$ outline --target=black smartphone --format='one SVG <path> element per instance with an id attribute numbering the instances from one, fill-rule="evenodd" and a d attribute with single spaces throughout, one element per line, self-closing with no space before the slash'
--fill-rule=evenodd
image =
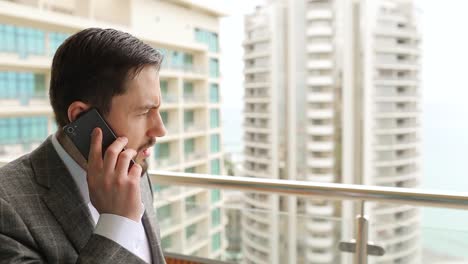
<path id="1" fill-rule="evenodd" d="M 103 157 L 106 150 L 117 138 L 115 134 L 100 114 L 96 108 L 92 108 L 79 116 L 76 120 L 65 126 L 63 129 L 65 133 L 70 139 L 74 144 L 86 160 L 88 160 L 89 150 L 90 152 L 91 137 L 92 131 L 98 126 L 102 131 L 103 138 L 102 143 L 102 151 Z M 129 167 L 133 165 L 134 161 L 132 160 Z"/>

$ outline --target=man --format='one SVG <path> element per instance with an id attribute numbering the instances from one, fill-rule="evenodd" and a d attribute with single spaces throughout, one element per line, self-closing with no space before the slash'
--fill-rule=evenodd
<path id="1" fill-rule="evenodd" d="M 50 136 L 34 151 L 0 168 L 0 263 L 165 263 L 160 244 L 159 229 L 152 204 L 151 186 L 146 171 L 148 166 L 146 159 L 150 154 L 149 148 L 155 144 L 156 137 L 165 136 L 165 128 L 159 112 L 161 101 L 158 72 L 163 58 L 159 52 L 129 34 L 111 29 L 90 28 L 77 33 L 66 40 L 58 49 L 53 59 L 50 86 L 50 99 L 59 128 L 56 134 Z M 97 108 L 118 137 L 105 151 L 101 149 L 102 132 L 98 127 L 92 132 L 88 163 L 60 128 L 77 119 L 79 115 L 92 108 Z M 129 168 L 131 159 L 137 162 Z"/>

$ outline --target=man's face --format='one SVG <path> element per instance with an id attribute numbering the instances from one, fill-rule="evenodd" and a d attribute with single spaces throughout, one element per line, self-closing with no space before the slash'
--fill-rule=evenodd
<path id="1" fill-rule="evenodd" d="M 156 137 L 161 137 L 165 135 L 166 131 L 159 112 L 161 103 L 160 85 L 158 72 L 154 66 L 145 66 L 135 78 L 127 81 L 126 86 L 127 90 L 125 94 L 112 97 L 110 112 L 105 118 L 116 134 L 118 136 L 124 136 L 128 138 L 128 143 L 126 147 L 134 149 L 138 152 L 135 161 L 143 167 L 143 172 L 147 171 L 148 165 L 147 159 L 151 153 L 151 148 L 156 142 Z"/>

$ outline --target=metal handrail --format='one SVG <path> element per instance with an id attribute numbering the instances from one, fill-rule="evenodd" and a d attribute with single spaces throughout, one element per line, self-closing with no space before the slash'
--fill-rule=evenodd
<path id="1" fill-rule="evenodd" d="M 433 207 L 437 207 L 463 209 L 468 209 L 468 193 L 462 192 L 425 190 L 407 188 L 387 187 L 363 185 L 332 183 L 324 183 L 300 181 L 257 178 L 233 176 L 227 176 L 187 173 L 149 170 L 149 174 L 153 183 L 165 185 L 192 186 L 221 189 L 233 189 L 245 191 L 274 193 L 284 195 L 309 196 L 319 197 L 336 200 L 353 200 L 377 202 L 384 202 Z"/>

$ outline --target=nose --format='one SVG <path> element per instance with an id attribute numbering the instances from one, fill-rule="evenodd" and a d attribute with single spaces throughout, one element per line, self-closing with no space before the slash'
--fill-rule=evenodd
<path id="1" fill-rule="evenodd" d="M 156 112 L 154 118 L 152 118 L 152 121 L 149 128 L 147 132 L 147 136 L 150 137 L 154 138 L 157 137 L 162 137 L 166 135 L 166 129 L 163 121 L 159 112 L 160 111 L 154 111 Z"/>

